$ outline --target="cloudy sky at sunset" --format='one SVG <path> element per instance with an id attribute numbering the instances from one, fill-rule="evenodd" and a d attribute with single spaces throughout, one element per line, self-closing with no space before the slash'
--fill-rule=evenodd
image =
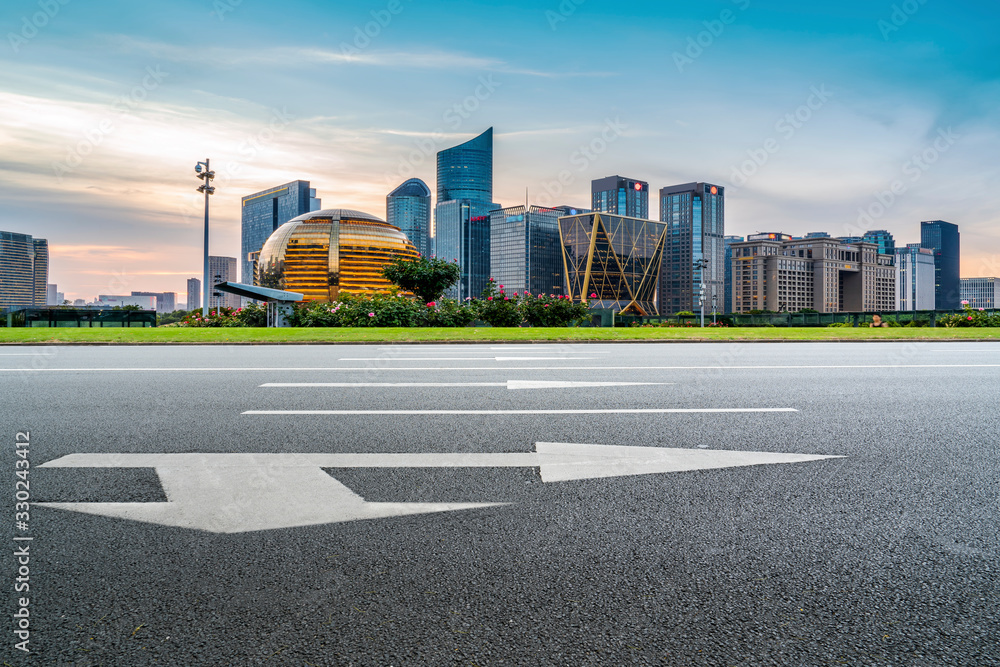
<path id="1" fill-rule="evenodd" d="M 591 179 L 616 174 L 647 180 L 653 189 L 694 180 L 727 185 L 727 233 L 827 231 L 836 236 L 887 228 L 900 243 L 918 242 L 920 220 L 946 219 L 961 226 L 963 276 L 1000 276 L 1000 190 L 996 186 L 1000 130 L 1000 6 L 973 0 L 845 0 L 835 3 L 765 0 L 496 2 L 385 0 L 344 2 L 231 0 L 142 3 L 107 0 L 5 0 L 0 49 L 0 228 L 50 240 L 50 279 L 71 299 L 138 290 L 177 291 L 182 304 L 186 279 L 202 274 L 202 207 L 192 166 L 208 156 L 218 173 L 212 207 L 212 255 L 239 256 L 241 196 L 292 180 L 310 180 L 327 207 L 355 208 L 385 216 L 385 194 L 412 175 L 435 187 L 434 153 L 495 127 L 495 200 L 504 205 L 523 203 L 526 189 L 532 203 L 589 205 Z"/>

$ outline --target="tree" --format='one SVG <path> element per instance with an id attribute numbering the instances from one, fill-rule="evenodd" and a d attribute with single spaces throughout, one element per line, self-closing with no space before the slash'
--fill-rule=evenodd
<path id="1" fill-rule="evenodd" d="M 384 277 L 405 291 L 411 292 L 424 302 L 428 303 L 433 302 L 450 287 L 458 281 L 461 275 L 461 270 L 457 262 L 450 263 L 442 259 L 427 259 L 423 257 L 412 259 L 397 257 L 391 263 L 384 266 L 381 273 Z"/>

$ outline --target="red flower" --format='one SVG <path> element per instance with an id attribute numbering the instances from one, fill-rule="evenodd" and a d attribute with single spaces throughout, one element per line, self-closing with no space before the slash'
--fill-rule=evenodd
<path id="1" fill-rule="evenodd" d="M 487 298 L 488 301 L 492 301 L 493 299 L 493 297 L 491 296 Z"/>
<path id="2" fill-rule="evenodd" d="M 590 298 L 597 298 L 597 297 L 596 293 L 591 293 L 589 297 Z"/>
<path id="3" fill-rule="evenodd" d="M 966 319 L 968 319 L 968 321 L 972 321 L 974 317 L 970 316 Z"/>
<path id="4" fill-rule="evenodd" d="M 433 300 L 432 302 L 428 302 L 426 305 L 427 307 L 432 308 L 436 306 L 436 304 Z"/>

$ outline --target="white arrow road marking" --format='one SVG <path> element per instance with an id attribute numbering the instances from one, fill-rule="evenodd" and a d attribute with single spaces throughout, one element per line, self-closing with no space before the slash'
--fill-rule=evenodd
<path id="1" fill-rule="evenodd" d="M 552 482 L 822 460 L 842 457 L 817 455 L 700 450 L 539 442 L 532 453 L 284 454 L 72 454 L 40 465 L 46 467 L 116 468 L 121 467 L 155 468 L 169 502 L 159 503 L 35 503 L 44 506 L 83 513 L 220 533 L 234 533 L 500 506 L 508 503 L 370 503 L 322 470 L 328 468 L 538 467 L 543 482 Z"/>
<path id="2" fill-rule="evenodd" d="M 678 414 L 701 413 L 793 413 L 799 410 L 788 408 L 724 408 L 714 409 L 678 408 L 676 409 L 571 409 L 507 410 L 255 410 L 243 411 L 243 415 L 547 415 L 576 414 Z"/>
<path id="3" fill-rule="evenodd" d="M 453 383 L 296 383 L 265 383 L 259 387 L 278 388 L 383 388 L 416 387 L 430 388 L 437 387 L 505 387 L 509 390 L 579 388 L 594 387 L 645 386 L 667 386 L 675 383 L 623 382 L 584 382 L 562 381 L 534 381 L 508 380 L 507 382 Z"/>

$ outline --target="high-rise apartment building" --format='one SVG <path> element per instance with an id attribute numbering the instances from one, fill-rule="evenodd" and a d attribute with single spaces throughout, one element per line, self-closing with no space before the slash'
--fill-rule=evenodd
<path id="1" fill-rule="evenodd" d="M 201 307 L 201 297 L 202 293 L 201 286 L 201 280 L 194 278 L 187 279 L 186 311 L 192 311 Z"/>
<path id="2" fill-rule="evenodd" d="M 935 261 L 935 308 L 941 310 L 956 309 L 960 308 L 960 236 L 957 225 L 943 221 L 921 221 L 921 247 L 933 249 Z"/>
<path id="3" fill-rule="evenodd" d="M 58 290 L 56 284 L 46 284 L 46 298 L 45 305 L 60 305 L 62 300 L 58 300 Z"/>
<path id="4" fill-rule="evenodd" d="M 755 310 L 779 312 L 794 312 L 804 309 L 812 309 L 822 313 L 845 312 L 883 312 L 896 310 L 896 269 L 893 256 L 879 254 L 876 244 L 863 243 L 849 244 L 834 238 L 792 239 L 784 234 L 759 234 L 749 236 L 746 242 L 733 244 L 733 313 L 745 313 Z"/>
<path id="5" fill-rule="evenodd" d="M 316 190 L 310 187 L 309 181 L 298 180 L 274 187 L 242 198 L 241 256 L 240 261 L 242 282 L 252 285 L 255 272 L 256 259 L 264 243 L 278 227 L 296 217 L 303 214 L 321 209 L 321 200 L 316 198 Z M 232 281 L 238 280 L 234 273 Z"/>
<path id="6" fill-rule="evenodd" d="M 897 300 L 896 311 L 935 310 L 935 265 L 933 251 L 916 244 L 908 244 L 903 248 L 896 248 L 895 253 L 897 280 Z"/>
<path id="7" fill-rule="evenodd" d="M 1000 309 L 1000 278 L 992 277 L 982 277 L 978 278 L 966 278 L 960 280 L 961 300 L 968 301 L 971 307 L 977 309 Z"/>
<path id="8" fill-rule="evenodd" d="M 34 238 L 29 235 L 12 232 L 0 232 L 0 307 L 44 307 L 47 303 L 48 255 L 47 240 Z"/>
<path id="9" fill-rule="evenodd" d="M 743 236 L 724 236 L 725 254 L 725 291 L 724 298 L 721 303 L 716 303 L 716 309 L 721 308 L 721 312 L 728 314 L 732 312 L 733 281 L 732 266 L 732 244 L 739 243 L 745 240 Z"/>
<path id="10" fill-rule="evenodd" d="M 615 175 L 592 181 L 592 209 L 596 212 L 606 212 L 636 218 L 649 219 L 649 186 L 647 182 Z"/>
<path id="11" fill-rule="evenodd" d="M 660 313 L 669 315 L 681 311 L 695 311 L 701 308 L 701 286 L 704 285 L 705 310 L 710 309 L 713 295 L 717 302 L 725 296 L 725 251 L 724 234 L 725 204 L 724 187 L 705 183 L 690 183 L 660 189 L 660 221 L 667 224 L 667 242 L 663 258 L 664 265 L 660 275 L 658 300 Z"/>
<path id="12" fill-rule="evenodd" d="M 131 296 L 151 296 L 156 297 L 156 311 L 159 313 L 172 313 L 176 308 L 176 292 L 165 292 L 161 293 L 137 291 L 132 291 Z"/>
<path id="13" fill-rule="evenodd" d="M 533 294 L 565 294 L 564 266 L 559 234 L 559 218 L 568 214 L 558 209 L 519 205 L 514 207 L 495 210 L 490 213 L 490 234 L 491 276 L 510 293 L 527 291 Z"/>
<path id="14" fill-rule="evenodd" d="M 236 282 L 237 259 L 231 257 L 209 256 L 209 276 L 213 286 L 225 282 Z M 209 298 L 208 310 L 219 308 L 239 308 L 241 304 L 241 298 L 236 295 L 212 289 Z"/>
<path id="15" fill-rule="evenodd" d="M 873 243 L 877 245 L 879 250 L 879 254 L 890 255 L 894 255 L 896 251 L 895 241 L 891 233 L 885 230 L 872 230 L 867 232 L 862 236 L 861 241 L 868 243 Z"/>
<path id="16" fill-rule="evenodd" d="M 431 241 L 431 192 L 425 182 L 416 178 L 408 180 L 390 193 L 386 199 L 386 220 L 388 224 L 398 227 L 404 233 L 420 254 L 428 257 L 434 253 Z"/>
<path id="17" fill-rule="evenodd" d="M 461 145 L 440 151 L 437 155 L 437 203 L 435 207 L 433 238 L 434 251 L 437 257 L 448 261 L 457 260 L 461 267 L 460 281 L 445 294 L 451 298 L 462 299 L 479 296 L 486 287 L 490 273 L 490 212 L 501 207 L 492 202 L 493 146 L 493 127 Z"/>

